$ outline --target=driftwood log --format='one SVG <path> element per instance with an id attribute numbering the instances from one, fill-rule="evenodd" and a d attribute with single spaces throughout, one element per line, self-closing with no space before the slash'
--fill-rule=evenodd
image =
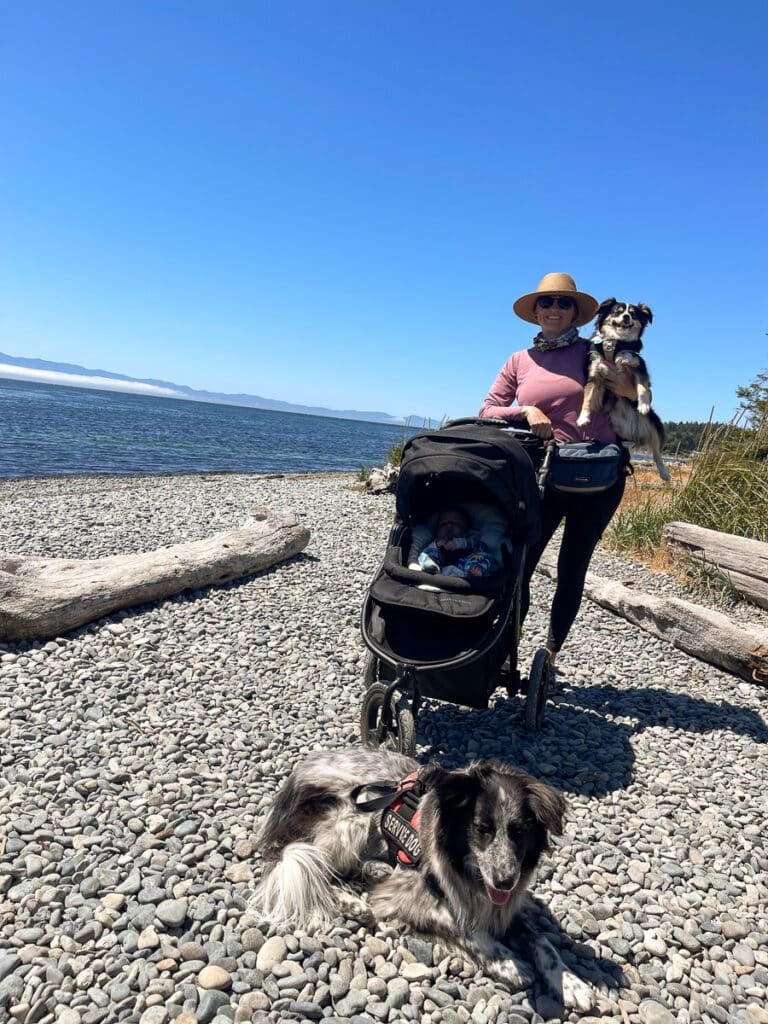
<path id="1" fill-rule="evenodd" d="M 399 474 L 399 466 L 394 466 L 388 462 L 382 467 L 372 469 L 369 474 L 365 482 L 366 489 L 372 494 L 393 493 L 396 491 Z"/>
<path id="2" fill-rule="evenodd" d="M 241 527 L 218 533 L 204 539 L 137 554 L 119 555 L 88 560 L 45 558 L 29 558 L 0 554 L 0 642 L 51 638 L 117 610 L 178 594 L 186 590 L 222 583 L 254 573 L 296 554 L 306 547 L 311 533 L 290 513 L 253 509 L 249 520 Z"/>
<path id="3" fill-rule="evenodd" d="M 675 647 L 750 682 L 768 684 L 768 630 L 750 625 L 748 630 L 734 624 L 726 615 L 678 598 L 662 598 L 646 593 L 641 593 L 609 579 L 588 572 L 584 593 L 587 597 L 645 630 L 669 642 Z M 540 561 L 537 569 L 550 578 L 556 578 L 556 564 L 550 556 Z"/>
<path id="4" fill-rule="evenodd" d="M 733 587 L 752 602 L 764 608 L 768 608 L 768 544 L 755 540 L 720 532 L 681 522 L 673 522 L 665 525 L 663 532 L 664 538 L 674 551 L 681 552 L 699 562 L 717 568 L 730 582 Z"/>

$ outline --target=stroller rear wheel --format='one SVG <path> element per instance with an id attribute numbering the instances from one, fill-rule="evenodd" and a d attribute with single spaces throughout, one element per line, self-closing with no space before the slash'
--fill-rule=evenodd
<path id="1" fill-rule="evenodd" d="M 542 728 L 544 711 L 550 685 L 550 674 L 549 653 L 546 648 L 539 648 L 534 655 L 528 679 L 527 694 L 525 710 L 525 726 L 530 731 L 538 731 Z"/>
<path id="2" fill-rule="evenodd" d="M 386 706 L 389 687 L 383 682 L 374 682 L 367 688 L 363 701 L 360 720 L 361 739 L 364 746 L 370 748 L 384 748 L 412 756 L 415 751 L 415 724 L 414 717 L 410 710 L 402 705 L 402 699 L 398 700 L 396 693 L 392 693 L 389 698 L 389 707 Z"/>

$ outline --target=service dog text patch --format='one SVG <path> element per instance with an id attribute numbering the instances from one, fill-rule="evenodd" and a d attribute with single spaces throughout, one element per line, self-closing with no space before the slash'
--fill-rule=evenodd
<path id="1" fill-rule="evenodd" d="M 386 839 L 398 849 L 398 859 L 400 863 L 416 865 L 421 855 L 421 848 L 418 831 L 410 822 L 399 815 L 391 806 L 384 811 L 381 821 L 381 830 Z M 400 855 L 405 853 L 405 857 Z"/>

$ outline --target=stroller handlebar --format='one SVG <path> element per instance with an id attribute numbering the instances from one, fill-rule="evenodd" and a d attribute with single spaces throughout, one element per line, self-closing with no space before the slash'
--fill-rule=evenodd
<path id="1" fill-rule="evenodd" d="M 475 425 L 486 425 L 504 429 L 517 437 L 523 442 L 534 442 L 540 454 L 536 462 L 536 480 L 540 496 L 543 497 L 550 464 L 558 443 L 553 437 L 548 440 L 540 438 L 532 432 L 524 420 L 506 420 L 499 418 L 464 417 L 445 421 L 444 427 Z"/>
<path id="2" fill-rule="evenodd" d="M 522 418 L 518 420 L 507 420 L 499 418 L 484 418 L 476 416 L 447 420 L 444 424 L 445 427 L 449 427 L 471 425 L 486 425 L 506 429 L 516 434 L 522 434 L 533 437 L 534 436 L 530 430 L 526 421 Z"/>

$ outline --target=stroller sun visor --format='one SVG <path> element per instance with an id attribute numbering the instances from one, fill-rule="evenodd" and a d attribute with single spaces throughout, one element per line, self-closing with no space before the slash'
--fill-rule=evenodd
<path id="1" fill-rule="evenodd" d="M 533 464 L 523 445 L 511 434 L 494 425 L 468 424 L 416 435 L 405 446 L 398 479 L 396 502 L 398 515 L 404 523 L 413 524 L 422 521 L 442 504 L 459 500 L 489 498 L 500 506 L 507 518 L 509 538 L 516 543 L 532 544 L 540 536 L 539 494 Z"/>

